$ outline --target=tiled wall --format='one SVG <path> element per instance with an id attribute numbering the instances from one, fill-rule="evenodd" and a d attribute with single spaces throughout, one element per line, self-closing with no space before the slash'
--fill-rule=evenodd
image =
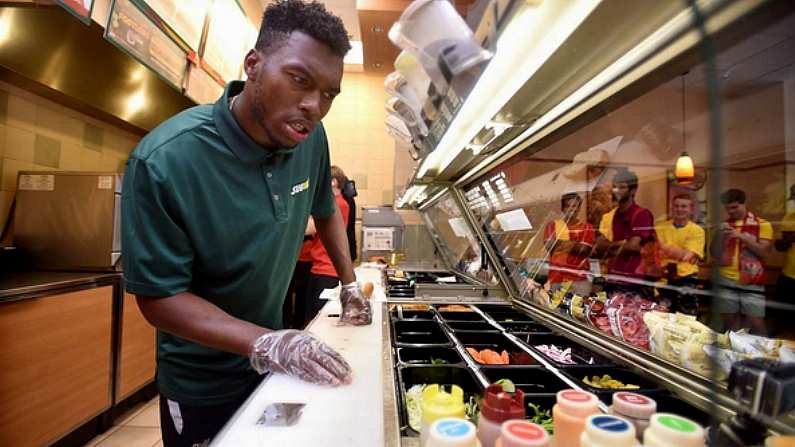
<path id="1" fill-rule="evenodd" d="M 105 171 L 122 172 L 127 157 L 139 140 L 139 136 L 117 128 L 8 84 L 0 82 L 0 228 L 5 224 L 16 188 L 17 173 L 21 170 Z"/>
<path id="2" fill-rule="evenodd" d="M 384 107 L 387 97 L 383 84 L 384 76 L 348 72 L 343 75 L 342 92 L 335 101 L 330 112 L 323 121 L 328 135 L 331 154 L 331 162 L 341 167 L 348 177 L 356 181 L 357 188 L 359 195 L 356 199 L 357 207 L 390 204 L 394 202 L 393 179 L 393 170 L 395 150 L 394 140 L 387 134 L 384 122 L 386 115 Z"/>

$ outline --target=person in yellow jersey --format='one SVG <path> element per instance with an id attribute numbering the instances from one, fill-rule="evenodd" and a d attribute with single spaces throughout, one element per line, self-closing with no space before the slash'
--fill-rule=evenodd
<path id="1" fill-rule="evenodd" d="M 786 302 L 792 301 L 795 291 L 795 212 L 790 212 L 785 215 L 781 222 L 781 238 L 775 241 L 775 248 L 780 252 L 785 253 L 785 262 L 777 281 L 777 294 L 779 301 Z M 790 188 L 790 194 L 788 200 L 795 200 L 795 183 Z"/>
<path id="2" fill-rule="evenodd" d="M 663 256 L 662 265 L 671 269 L 668 274 L 668 285 L 676 287 L 690 287 L 695 288 L 698 283 L 698 262 L 704 257 L 705 237 L 705 230 L 691 220 L 693 205 L 693 198 L 685 193 L 673 197 L 671 208 L 672 218 L 656 226 L 656 230 Z M 698 300 L 696 295 L 686 293 L 686 290 L 668 290 L 672 303 L 672 310 L 691 315 L 698 315 Z"/>
<path id="3" fill-rule="evenodd" d="M 721 194 L 721 201 L 729 218 L 722 225 L 711 246 L 711 251 L 718 263 L 720 288 L 714 302 L 717 309 L 722 315 L 726 329 L 733 330 L 739 329 L 743 323 L 743 316 L 746 317 L 752 331 L 759 335 L 765 335 L 765 272 L 764 261 L 771 251 L 773 232 L 772 224 L 747 210 L 745 192 L 738 189 L 730 189 Z"/>

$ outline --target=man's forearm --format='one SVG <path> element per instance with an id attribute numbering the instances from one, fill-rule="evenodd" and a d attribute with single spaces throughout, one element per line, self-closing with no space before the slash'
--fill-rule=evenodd
<path id="1" fill-rule="evenodd" d="M 233 317 L 212 303 L 194 294 L 186 292 L 169 297 L 159 298 L 137 297 L 138 305 L 148 322 L 160 330 L 203 345 L 224 351 L 248 356 L 251 343 L 261 335 L 271 330 Z"/>
<path id="2" fill-rule="evenodd" d="M 336 270 L 339 278 L 343 284 L 354 282 L 356 279 L 353 270 L 345 227 L 338 207 L 333 215 L 325 219 L 319 219 L 315 218 L 315 226 L 332 263 Z"/>

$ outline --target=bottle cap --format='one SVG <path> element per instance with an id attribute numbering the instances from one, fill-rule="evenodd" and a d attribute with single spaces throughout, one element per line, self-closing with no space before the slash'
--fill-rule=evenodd
<path id="1" fill-rule="evenodd" d="M 549 444 L 549 436 L 544 428 L 539 425 L 523 420 L 510 420 L 502 423 L 500 440 L 502 447 L 547 447 Z"/>
<path id="2" fill-rule="evenodd" d="M 501 384 L 492 384 L 487 387 L 481 407 L 481 416 L 496 423 L 501 423 L 510 419 L 523 419 L 525 416 L 524 401 L 524 394 L 521 390 L 517 390 L 513 393 L 505 392 Z"/>
<path id="3" fill-rule="evenodd" d="M 449 393 L 445 391 L 437 384 L 430 384 L 423 390 L 421 407 L 422 411 L 422 419 L 429 422 L 432 422 L 438 419 L 448 417 L 455 417 L 464 418 L 465 414 L 465 408 L 463 400 L 463 391 L 458 385 L 452 385 Z"/>
<path id="4" fill-rule="evenodd" d="M 636 444 L 636 434 L 634 425 L 626 419 L 617 416 L 600 414 L 589 416 L 586 422 L 585 430 L 581 436 L 582 444 L 587 445 L 619 447 L 634 447 Z"/>
<path id="5" fill-rule="evenodd" d="M 427 445 L 437 447 L 474 447 L 478 446 L 477 433 L 476 427 L 470 422 L 463 419 L 455 418 L 442 418 L 432 423 L 430 427 Z"/>
<path id="6" fill-rule="evenodd" d="M 705 435 L 704 430 L 700 425 L 693 421 L 673 414 L 665 413 L 656 413 L 650 419 L 650 424 L 644 433 L 644 444 L 648 446 L 705 447 Z"/>
<path id="7" fill-rule="evenodd" d="M 558 391 L 556 396 L 558 405 L 563 412 L 576 416 L 583 417 L 591 415 L 599 411 L 598 406 L 598 398 L 593 394 L 588 392 L 570 389 Z"/>
<path id="8" fill-rule="evenodd" d="M 614 411 L 624 416 L 640 419 L 648 419 L 655 413 L 657 408 L 656 401 L 640 394 L 628 392 L 615 392 L 612 397 L 612 403 Z"/>

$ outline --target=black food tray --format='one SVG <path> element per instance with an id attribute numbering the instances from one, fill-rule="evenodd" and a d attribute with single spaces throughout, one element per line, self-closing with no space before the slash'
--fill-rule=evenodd
<path id="1" fill-rule="evenodd" d="M 437 384 L 444 386 L 449 391 L 449 385 L 458 385 L 464 391 L 464 404 L 469 401 L 470 396 L 482 395 L 483 389 L 470 370 L 464 367 L 456 366 L 409 366 L 398 368 L 398 379 L 400 384 L 398 397 L 399 403 L 400 424 L 404 436 L 419 436 L 419 434 L 409 427 L 409 422 L 405 399 L 405 392 L 415 385 L 422 384 L 426 385 Z"/>
<path id="2" fill-rule="evenodd" d="M 438 322 L 426 320 L 398 320 L 392 322 L 393 338 L 393 344 L 398 347 L 409 346 L 407 347 L 438 346 L 447 347 L 452 346 L 452 344 Z"/>
<path id="3" fill-rule="evenodd" d="M 397 348 L 397 361 L 402 366 L 417 365 L 431 365 L 431 359 L 439 359 L 447 361 L 447 365 L 459 365 L 463 363 L 463 359 L 455 349 L 447 348 L 424 347 L 422 348 Z M 441 365 L 432 365 L 434 366 L 443 366 Z"/>
<path id="4" fill-rule="evenodd" d="M 457 332 L 453 334 L 465 348 L 470 347 L 478 350 L 489 349 L 496 351 L 499 355 L 503 350 L 507 351 L 510 359 L 510 364 L 506 366 L 501 367 L 505 368 L 540 365 L 538 361 L 509 339 L 502 334 L 493 332 L 487 333 Z M 493 365 L 483 365 L 487 367 Z"/>
<path id="5" fill-rule="evenodd" d="M 556 335 L 536 334 L 513 334 L 518 338 L 536 352 L 553 364 L 560 368 L 576 366 L 610 366 L 615 364 L 606 358 L 594 353 L 587 349 L 564 337 Z M 558 362 L 548 357 L 539 350 L 534 347 L 538 345 L 548 345 L 553 344 L 562 349 L 572 348 L 572 360 L 578 363 L 573 365 Z M 589 359 L 594 359 L 594 363 L 588 364 Z"/>
<path id="6" fill-rule="evenodd" d="M 479 368 L 490 384 L 500 379 L 507 379 L 513 382 L 517 389 L 521 390 L 526 394 L 541 394 L 552 395 L 564 389 L 571 387 L 552 372 L 542 367 L 515 367 L 515 368 L 496 366 L 488 366 Z"/>
<path id="7" fill-rule="evenodd" d="M 621 391 L 627 391 L 645 395 L 655 398 L 655 396 L 665 394 L 665 391 L 649 380 L 630 370 L 616 367 L 607 367 L 603 368 L 586 366 L 584 367 L 571 367 L 560 369 L 562 373 L 578 384 L 585 390 L 596 394 L 601 400 L 607 404 L 612 404 L 612 394 Z M 587 376 L 589 377 L 596 376 L 600 377 L 605 374 L 609 374 L 612 378 L 627 384 L 639 385 L 640 389 L 608 389 L 593 387 L 584 383 L 582 379 Z"/>

